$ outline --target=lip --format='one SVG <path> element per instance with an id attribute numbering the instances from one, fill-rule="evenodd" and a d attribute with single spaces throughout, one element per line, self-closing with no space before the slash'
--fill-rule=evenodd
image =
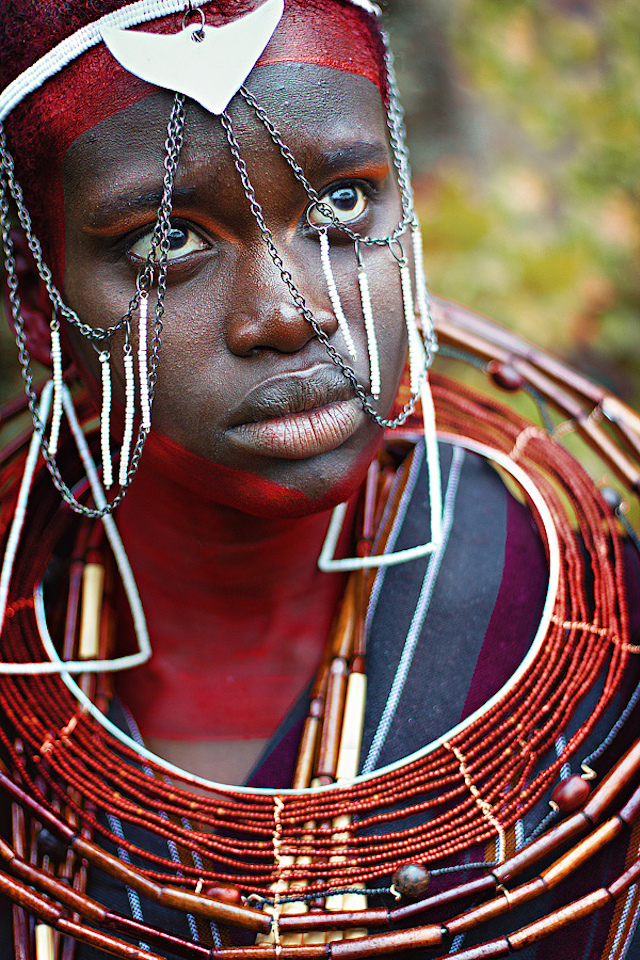
<path id="1" fill-rule="evenodd" d="M 359 404 L 354 398 L 352 386 L 337 370 L 324 364 L 307 369 L 277 376 L 264 381 L 251 390 L 229 414 L 230 424 L 225 434 L 233 444 L 258 455 L 291 459 L 303 459 L 331 451 L 346 441 L 361 425 L 365 415 Z"/>

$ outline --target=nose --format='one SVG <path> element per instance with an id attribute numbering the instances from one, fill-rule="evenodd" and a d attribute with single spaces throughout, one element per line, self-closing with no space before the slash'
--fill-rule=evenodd
<path id="1" fill-rule="evenodd" d="M 274 263 L 267 248 L 246 250 L 235 264 L 235 276 L 226 326 L 226 338 L 229 349 L 237 356 L 249 356 L 259 350 L 271 350 L 281 353 L 296 353 L 316 337 L 316 333 L 295 301 L 280 268 Z M 316 289 L 308 281 L 295 284 L 303 298 L 305 305 L 323 331 L 330 337 L 337 331 L 338 325 L 334 314 L 321 303 Z"/>

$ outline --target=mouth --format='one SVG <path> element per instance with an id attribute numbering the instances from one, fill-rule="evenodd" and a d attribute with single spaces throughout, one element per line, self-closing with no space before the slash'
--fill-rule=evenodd
<path id="1" fill-rule="evenodd" d="M 326 365 L 268 379 L 250 391 L 230 414 L 230 424 L 225 435 L 234 445 L 258 455 L 288 459 L 302 459 L 328 452 L 340 446 L 353 435 L 363 422 L 365 414 L 354 396 L 353 388 L 339 372 Z"/>

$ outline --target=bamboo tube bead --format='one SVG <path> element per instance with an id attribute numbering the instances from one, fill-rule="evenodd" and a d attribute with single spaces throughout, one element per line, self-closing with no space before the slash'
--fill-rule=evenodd
<path id="1" fill-rule="evenodd" d="M 106 952 L 123 960 L 163 960 L 162 956 L 118 940 L 91 928 L 83 926 L 69 919 L 62 917 L 56 927 L 59 933 Z"/>
<path id="2" fill-rule="evenodd" d="M 323 711 L 323 697 L 315 697 L 311 702 L 308 715 L 304 725 L 293 782 L 293 789 L 304 789 L 309 787 L 313 776 L 313 772 L 317 742 Z"/>
<path id="3" fill-rule="evenodd" d="M 14 960 L 31 960 L 29 939 L 30 941 L 29 926 L 26 912 L 16 904 L 12 904 L 13 950 L 14 948 Z"/>
<path id="4" fill-rule="evenodd" d="M 155 902 L 159 900 L 162 888 L 150 881 L 137 871 L 112 857 L 91 841 L 77 835 L 72 842 L 73 851 L 81 858 L 86 859 L 93 865 L 97 867 L 110 876 L 119 880 Z"/>
<path id="5" fill-rule="evenodd" d="M 351 574 L 347 583 L 333 634 L 332 645 L 333 657 L 348 660 L 352 654 L 354 628 L 356 624 L 356 578 Z"/>
<path id="6" fill-rule="evenodd" d="M 38 922 L 35 926 L 35 954 L 36 960 L 55 960 L 54 930 L 48 925 Z"/>
<path id="7" fill-rule="evenodd" d="M 346 678 L 347 664 L 344 658 L 338 657 L 333 660 L 331 665 L 327 687 L 323 727 L 316 775 L 320 778 L 324 776 L 334 778 L 336 772 L 341 732 L 341 722 L 346 692 Z"/>
<path id="8" fill-rule="evenodd" d="M 599 787 L 593 794 L 583 810 L 584 815 L 595 823 L 599 820 L 606 809 L 616 796 L 631 784 L 640 770 L 640 740 L 637 740 L 629 749 L 609 774 L 603 780 Z"/>
<path id="9" fill-rule="evenodd" d="M 80 633 L 78 659 L 83 660 L 95 659 L 98 655 L 100 636 L 101 611 L 104 588 L 105 571 L 101 564 L 90 562 L 85 565 L 83 572 Z"/>
<path id="10" fill-rule="evenodd" d="M 367 689 L 367 679 L 364 672 L 352 671 L 348 677 L 345 706 L 336 772 L 337 781 L 353 779 L 357 774 L 359 766 Z"/>
<path id="11" fill-rule="evenodd" d="M 0 873 L 0 892 L 31 913 L 46 924 L 54 925 L 61 913 L 60 909 L 47 898 L 40 896 L 23 884 Z"/>
<path id="12" fill-rule="evenodd" d="M 629 868 L 615 881 L 608 888 L 610 895 L 617 899 L 620 896 L 632 885 L 640 879 L 640 859 L 639 859 Z"/>
<path id="13" fill-rule="evenodd" d="M 74 831 L 61 820 L 53 815 L 50 811 L 43 807 L 32 797 L 11 781 L 0 768 L 0 787 L 19 804 L 22 809 L 26 807 L 41 824 L 45 823 L 68 843 L 74 839 L 75 835 Z"/>
<path id="14" fill-rule="evenodd" d="M 14 874 L 31 886 L 38 888 L 69 909 L 96 924 L 102 923 L 107 913 L 106 909 L 96 902 L 74 891 L 71 887 L 42 871 L 19 859 L 14 859 L 10 866 Z"/>
<path id="15" fill-rule="evenodd" d="M 388 914 L 388 923 L 393 924 L 400 923 L 433 908 L 441 907 L 456 901 L 495 891 L 496 878 L 491 874 L 448 890 L 435 894 L 428 898 L 393 909 Z M 369 926 L 373 925 L 369 922 Z"/>
<path id="16" fill-rule="evenodd" d="M 524 848 L 502 864 L 492 869 L 492 874 L 498 883 L 503 883 L 514 878 L 528 868 L 592 826 L 591 821 L 586 817 L 585 812 L 581 811 L 570 817 Z"/>
<path id="17" fill-rule="evenodd" d="M 163 887 L 156 899 L 160 905 L 180 910 L 206 919 L 217 920 L 223 923 L 240 926 L 244 929 L 251 930 L 261 933 L 268 933 L 271 926 L 271 919 L 261 911 L 246 907 L 240 907 L 221 901 L 216 901 L 180 890 L 176 888 Z"/>
<path id="18" fill-rule="evenodd" d="M 556 885 L 574 872 L 584 863 L 621 833 L 624 827 L 623 822 L 617 817 L 612 817 L 548 868 L 540 874 L 545 884 L 550 888 Z"/>
<path id="19" fill-rule="evenodd" d="M 209 954 L 210 960 L 273 960 L 276 955 L 273 944 L 270 946 L 212 949 Z M 329 951 L 329 945 L 315 945 L 317 946 L 282 947 L 278 955 L 281 960 L 327 960 L 331 955 Z"/>
<path id="20" fill-rule="evenodd" d="M 612 898 L 606 889 L 599 889 L 572 903 L 506 937 L 513 950 L 520 950 L 545 938 L 565 926 L 602 908 L 610 903 Z"/>
<path id="21" fill-rule="evenodd" d="M 503 915 L 521 905 L 535 899 L 545 893 L 547 888 L 542 878 L 537 878 L 532 881 L 512 891 L 504 892 L 498 897 L 478 907 L 465 912 L 444 923 L 444 927 L 450 936 L 454 937 L 490 920 Z"/>
<path id="22" fill-rule="evenodd" d="M 353 958 L 392 955 L 403 950 L 432 948 L 441 946 L 443 941 L 443 928 L 438 924 L 413 929 L 379 934 L 362 939 L 349 939 L 331 944 L 331 960 L 339 960 L 339 958 Z"/>
<path id="23" fill-rule="evenodd" d="M 353 926 L 378 927 L 388 925 L 388 912 L 383 909 L 370 909 L 362 911 L 358 910 L 354 911 L 327 912 L 321 911 L 317 912 L 313 910 L 304 916 L 281 916 L 280 927 L 281 932 L 297 931 L 334 930 L 346 929 Z"/>
<path id="24" fill-rule="evenodd" d="M 504 937 L 463 951 L 454 953 L 449 955 L 448 960 L 498 960 L 511 955 L 511 949 L 508 942 Z"/>
<path id="25" fill-rule="evenodd" d="M 628 826 L 633 825 L 640 815 L 640 787 L 638 787 L 625 805 L 620 811 L 618 815 L 623 822 Z"/>
<path id="26" fill-rule="evenodd" d="M 181 940 L 165 931 L 161 931 L 133 919 L 113 914 L 107 914 L 102 925 L 106 929 L 116 931 L 138 941 L 150 944 L 157 943 L 160 947 L 185 960 L 210 960 L 210 949 L 197 944 Z"/>

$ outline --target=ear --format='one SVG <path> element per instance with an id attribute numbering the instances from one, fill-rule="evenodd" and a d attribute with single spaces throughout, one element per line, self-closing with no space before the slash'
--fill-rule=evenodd
<path id="1" fill-rule="evenodd" d="M 11 228 L 11 237 L 13 242 L 19 293 L 21 302 L 21 311 L 28 350 L 32 358 L 48 368 L 52 366 L 51 356 L 50 323 L 52 316 L 52 306 L 44 283 L 39 274 L 25 236 L 21 229 Z M 13 315 L 5 278 L 3 292 L 7 316 L 10 324 L 14 327 Z"/>

